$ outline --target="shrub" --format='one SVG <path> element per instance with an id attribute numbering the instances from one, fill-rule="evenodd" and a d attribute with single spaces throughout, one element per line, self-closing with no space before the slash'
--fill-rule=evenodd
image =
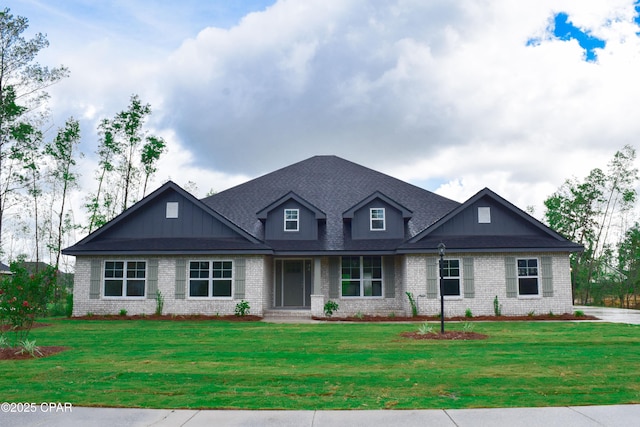
<path id="1" fill-rule="evenodd" d="M 13 334 L 12 346 L 25 341 L 28 336 L 36 316 L 42 315 L 46 313 L 48 303 L 53 300 L 56 289 L 56 282 L 57 272 L 52 266 L 32 274 L 28 272 L 24 265 L 24 259 L 10 264 L 11 275 L 3 275 L 0 279 L 0 332 Z"/>
<path id="2" fill-rule="evenodd" d="M 470 308 L 467 308 L 465 311 L 465 317 L 468 318 L 472 318 L 473 316 L 472 312 Z"/>
<path id="3" fill-rule="evenodd" d="M 533 317 L 535 316 L 535 312 L 536 311 L 532 310 L 528 312 L 527 315 L 529 317 Z"/>
<path id="4" fill-rule="evenodd" d="M 65 313 L 68 318 L 72 317 L 73 313 L 73 295 L 74 294 L 70 293 L 66 295 L 66 302 Z"/>
<path id="5" fill-rule="evenodd" d="M 412 317 L 416 317 L 418 314 L 418 310 L 416 302 L 413 297 L 413 294 L 410 292 L 406 292 L 406 294 L 409 300 L 410 306 L 411 304 Z"/>
<path id="6" fill-rule="evenodd" d="M 434 333 L 434 331 L 433 326 L 430 325 L 426 322 L 423 323 L 423 324 L 419 326 L 418 331 L 418 332 L 420 335 L 424 335 L 432 333 Z"/>
<path id="7" fill-rule="evenodd" d="M 466 333 L 468 333 L 472 332 L 475 326 L 476 325 L 470 322 L 464 322 L 462 327 L 462 331 Z"/>
<path id="8" fill-rule="evenodd" d="M 358 311 L 354 316 L 356 318 L 360 320 L 364 319 L 364 314 L 362 312 Z"/>
<path id="9" fill-rule="evenodd" d="M 242 300 L 240 301 L 242 302 L 237 303 L 235 307 L 235 315 L 241 317 L 248 315 L 250 311 L 250 305 L 248 301 Z"/>
<path id="10" fill-rule="evenodd" d="M 584 317 L 585 315 L 584 311 L 580 310 L 576 310 L 574 313 L 575 316 L 578 317 Z"/>
<path id="11" fill-rule="evenodd" d="M 20 343 L 20 350 L 17 351 L 16 354 L 22 354 L 26 353 L 33 357 L 41 356 L 43 354 L 37 345 L 35 340 L 22 340 Z"/>
<path id="12" fill-rule="evenodd" d="M 324 308 L 324 312 L 326 317 L 330 317 L 332 316 L 334 312 L 338 310 L 339 306 L 336 302 L 330 300 L 325 303 Z"/>
<path id="13" fill-rule="evenodd" d="M 119 315 L 122 316 L 126 316 L 127 314 L 127 310 L 123 308 L 123 309 L 120 310 Z"/>
<path id="14" fill-rule="evenodd" d="M 159 289 L 156 292 L 156 307 L 155 314 L 160 316 L 161 315 L 162 315 L 164 304 L 164 297 Z"/>
<path id="15" fill-rule="evenodd" d="M 496 295 L 493 302 L 495 316 L 500 317 L 502 314 L 502 305 L 499 303 L 498 296 Z"/>

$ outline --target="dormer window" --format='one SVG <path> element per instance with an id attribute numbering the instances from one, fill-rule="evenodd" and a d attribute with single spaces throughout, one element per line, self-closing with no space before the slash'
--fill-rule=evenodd
<path id="1" fill-rule="evenodd" d="M 284 209 L 284 231 L 299 231 L 299 209 Z"/>
<path id="2" fill-rule="evenodd" d="M 370 231 L 383 231 L 386 229 L 385 220 L 385 208 L 370 208 Z"/>

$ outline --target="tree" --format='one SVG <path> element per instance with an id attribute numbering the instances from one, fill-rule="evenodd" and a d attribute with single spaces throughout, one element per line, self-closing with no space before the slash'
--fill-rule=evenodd
<path id="1" fill-rule="evenodd" d="M 132 95 L 128 109 L 117 113 L 112 120 L 104 119 L 99 126 L 99 131 L 101 138 L 97 153 L 99 158 L 100 168 L 96 176 L 98 182 L 97 191 L 90 196 L 85 206 L 89 212 L 89 222 L 88 231 L 91 232 L 111 219 L 137 201 L 142 183 L 144 197 L 148 180 L 156 170 L 155 165 L 165 149 L 166 143 L 161 137 L 147 135 L 143 127 L 146 119 L 151 113 L 150 104 L 143 104 L 137 95 Z M 147 142 L 142 146 L 143 141 Z"/>
<path id="2" fill-rule="evenodd" d="M 73 169 L 76 164 L 75 156 L 77 147 L 80 142 L 80 127 L 78 121 L 71 117 L 66 122 L 64 128 L 59 129 L 55 139 L 45 147 L 45 153 L 52 161 L 52 168 L 50 172 L 52 178 L 52 205 L 57 204 L 56 209 L 52 209 L 52 215 L 55 211 L 56 220 L 55 229 L 50 232 L 49 247 L 55 255 L 55 270 L 59 269 L 63 235 L 75 227 L 67 213 L 67 201 L 70 191 L 78 186 L 78 175 Z"/>
<path id="3" fill-rule="evenodd" d="M 626 298 L 633 296 L 635 305 L 637 305 L 637 297 L 640 290 L 640 225 L 637 221 L 634 225 L 627 230 L 623 239 L 618 246 L 618 264 L 620 271 L 625 275 L 624 279 L 626 287 Z M 627 300 L 627 307 L 629 307 L 629 300 Z"/>
<path id="4" fill-rule="evenodd" d="M 45 89 L 68 75 L 68 71 L 65 67 L 49 68 L 35 62 L 35 58 L 40 51 L 49 46 L 45 35 L 38 33 L 32 38 L 27 40 L 22 35 L 28 27 L 28 21 L 25 17 L 11 15 L 8 7 L 0 12 L 0 247 L 2 243 L 3 219 L 12 202 L 14 194 L 21 188 L 18 171 L 21 167 L 14 164 L 22 159 L 15 158 L 15 153 L 19 151 L 19 146 L 24 140 L 24 132 L 29 125 L 33 129 L 39 128 L 38 124 L 45 114 L 42 109 L 48 95 Z"/>

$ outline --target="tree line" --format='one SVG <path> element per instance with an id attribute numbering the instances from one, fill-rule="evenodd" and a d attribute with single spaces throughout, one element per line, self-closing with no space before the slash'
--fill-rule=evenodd
<path id="1" fill-rule="evenodd" d="M 640 226 L 635 208 L 637 203 L 638 170 L 635 166 L 636 152 L 632 146 L 626 145 L 613 156 L 606 169 L 594 168 L 584 179 L 570 178 L 557 191 L 545 200 L 545 220 L 549 226 L 571 240 L 584 246 L 584 251 L 571 256 L 573 300 L 583 304 L 590 303 L 614 303 L 626 307 L 637 307 L 637 298 L 640 291 Z"/>
<path id="2" fill-rule="evenodd" d="M 58 269 L 61 259 L 61 249 L 68 244 L 68 237 L 74 230 L 93 231 L 146 195 L 148 181 L 156 171 L 157 162 L 166 149 L 166 142 L 160 137 L 148 134 L 144 124 L 151 113 L 151 106 L 141 101 L 138 95 L 132 95 L 127 108 L 110 118 L 103 119 L 98 126 L 99 141 L 96 154 L 100 163 L 95 175 L 97 189 L 86 197 L 84 205 L 89 224 L 78 224 L 69 205 L 72 192 L 79 187 L 77 161 L 83 154 L 79 152 L 81 133 L 79 121 L 71 116 L 53 135 L 49 135 L 48 88 L 70 75 L 65 66 L 51 68 L 39 64 L 36 60 L 38 53 L 49 45 L 45 35 L 38 33 L 28 39 L 23 36 L 29 25 L 27 18 L 12 15 L 9 8 L 0 11 L 0 247 L 4 258 L 6 248 L 16 239 L 30 241 L 33 248 L 31 256 L 35 261 L 48 260 Z M 14 226 L 7 230 L 8 218 Z"/>

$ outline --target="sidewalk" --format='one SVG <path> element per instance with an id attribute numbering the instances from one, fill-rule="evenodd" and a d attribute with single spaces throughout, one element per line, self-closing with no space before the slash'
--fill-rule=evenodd
<path id="1" fill-rule="evenodd" d="M 411 427 L 415 426 L 444 427 L 533 427 L 537 426 L 552 427 L 628 426 L 637 425 L 640 418 L 640 405 L 533 408 L 471 409 L 437 410 L 309 411 L 295 411 L 183 410 L 100 408 L 90 408 L 78 407 L 64 413 L 47 412 L 25 413 L 0 413 L 0 424 L 4 427 L 83 427 L 87 426 L 104 427 L 123 426 L 162 427 L 247 426 L 274 427 L 385 427 L 392 426 Z"/>

